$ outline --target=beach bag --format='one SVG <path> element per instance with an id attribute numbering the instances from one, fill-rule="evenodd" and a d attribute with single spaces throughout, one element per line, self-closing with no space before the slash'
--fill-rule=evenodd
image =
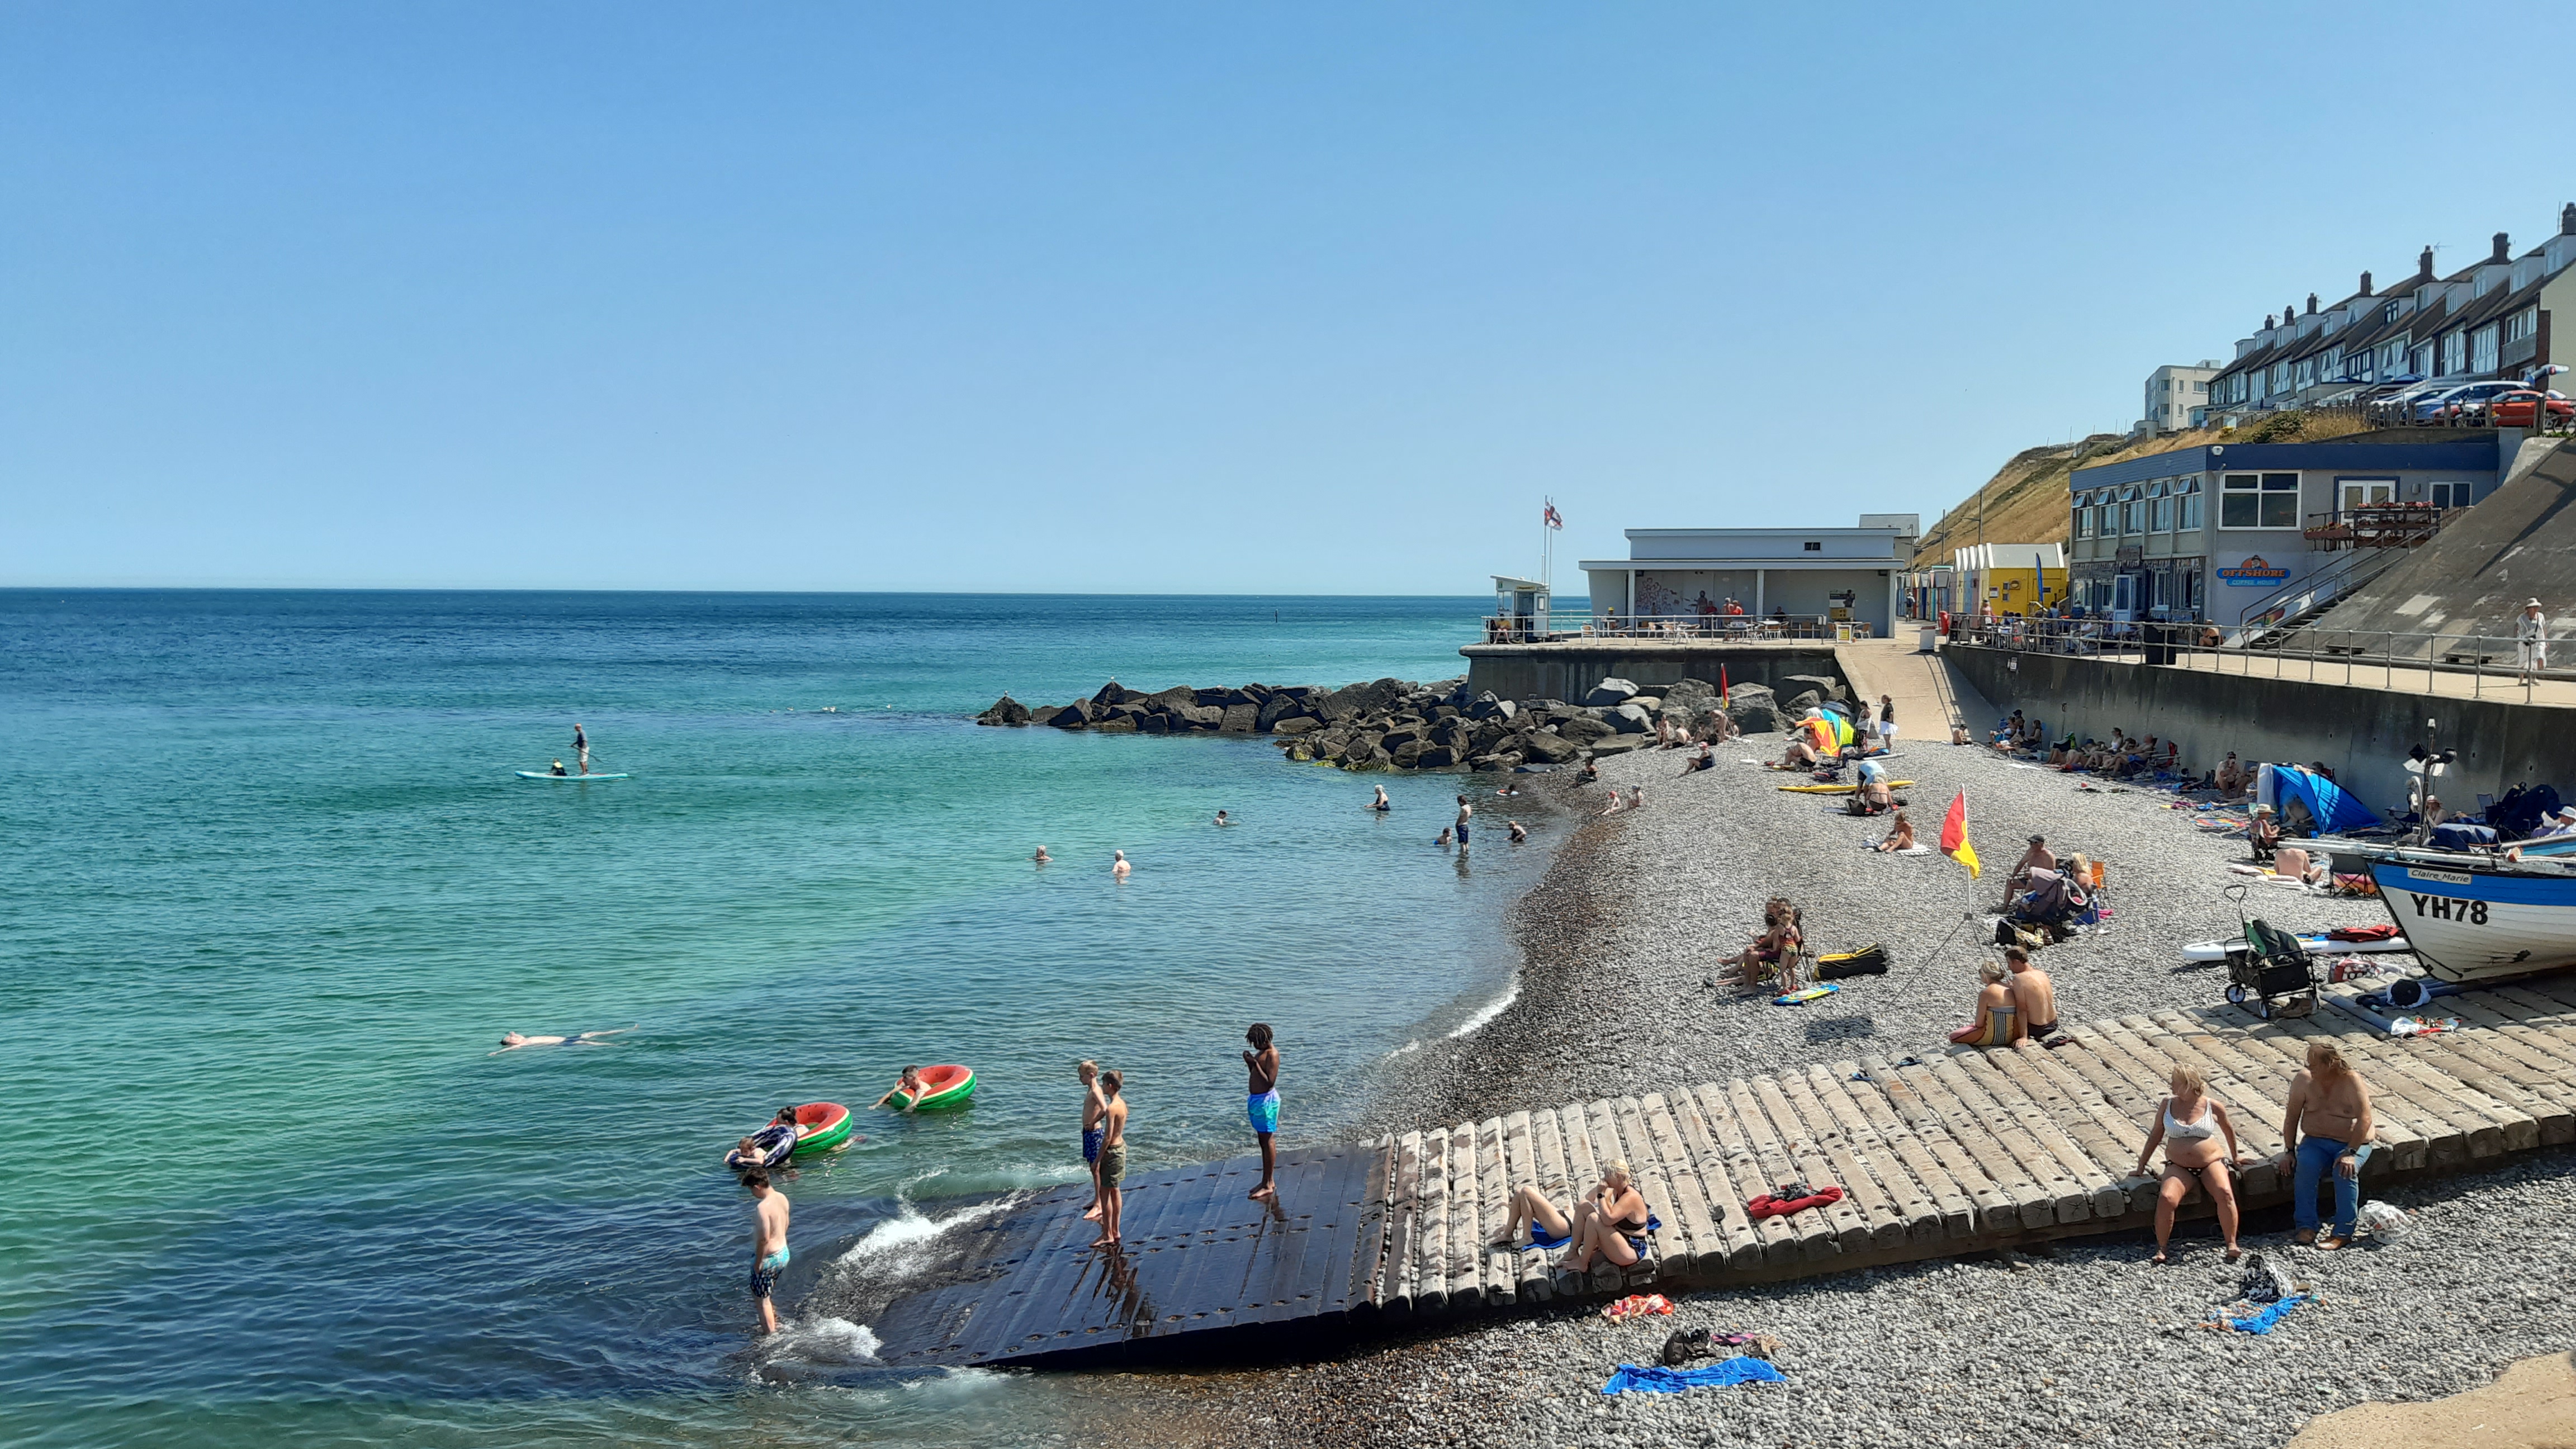
<path id="1" fill-rule="evenodd" d="M 2374 1200 L 2362 1205 L 2357 1214 L 2359 1224 L 2368 1230 L 2374 1238 L 2386 1241 L 2393 1241 L 2404 1236 L 2411 1225 L 2411 1218 L 2394 1204 L 2379 1200 Z"/>
<path id="2" fill-rule="evenodd" d="M 1835 980 L 1866 975 L 1882 975 L 1888 972 L 1893 960 L 1883 945 L 1875 943 L 1857 951 L 1822 955 L 1817 958 L 1816 976 L 1821 980 Z"/>
<path id="3" fill-rule="evenodd" d="M 2045 939 L 2039 932 L 2024 927 L 2009 919 L 1998 920 L 1993 942 L 1996 947 L 2020 946 L 2027 950 L 2036 951 L 2046 944 Z"/>

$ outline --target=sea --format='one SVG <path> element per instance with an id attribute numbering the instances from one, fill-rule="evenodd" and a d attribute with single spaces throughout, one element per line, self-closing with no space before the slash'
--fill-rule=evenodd
<path id="1" fill-rule="evenodd" d="M 1488 1020 L 1514 988 L 1506 910 L 1542 869 L 1555 821 L 1526 849 L 1436 847 L 1459 777 L 1360 776 L 1286 761 L 1265 738 L 1113 736 L 971 723 L 999 694 L 1057 704 L 1101 687 L 1452 678 L 1484 599 L 7 590 L 0 605 L 0 1440 L 19 1445 L 1035 1444 L 1082 1440 L 1095 1387 L 1079 1376 L 883 1368 L 873 1326 L 845 1306 L 897 1292 L 946 1233 L 1024 1192 L 1078 1179 L 1079 1058 L 1125 1072 L 1136 1169 L 1242 1153 L 1242 1030 L 1266 1020 L 1283 1045 L 1286 1144 L 1346 1131 L 1390 1057 Z M 748 1292 L 750 1205 L 720 1155 L 783 1104 L 846 1102 L 865 1139 L 781 1179 L 795 1207 L 782 1334 L 763 1339 Z M 971 1108 L 917 1118 L 867 1109 L 906 1065 L 951 1062 L 979 1072 Z M 609 781 L 524 780 L 570 753 L 578 721 Z M 497 1051 L 501 1034 L 613 1030 L 600 1044 Z M 1362 808 L 1382 781 L 1397 808 Z"/>

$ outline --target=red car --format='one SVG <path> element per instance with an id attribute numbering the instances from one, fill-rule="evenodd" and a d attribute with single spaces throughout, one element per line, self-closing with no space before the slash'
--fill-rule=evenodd
<path id="1" fill-rule="evenodd" d="M 2535 390 L 2524 389 L 2502 394 L 2486 402 L 2482 408 L 2483 420 L 2495 427 L 2530 427 L 2543 394 Z M 2576 416 L 2576 401 L 2571 401 L 2565 394 L 2552 390 L 2546 394 L 2547 417 L 2552 426 L 2563 425 Z"/>

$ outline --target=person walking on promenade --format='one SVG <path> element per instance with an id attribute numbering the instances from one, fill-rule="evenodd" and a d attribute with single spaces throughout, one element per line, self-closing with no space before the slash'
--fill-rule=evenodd
<path id="1" fill-rule="evenodd" d="M 1101 1073 L 1098 1084 L 1105 1103 L 1100 1125 L 1103 1136 L 1096 1170 L 1099 1186 L 1101 1232 L 1093 1247 L 1113 1247 L 1118 1244 L 1123 1200 L 1122 1182 L 1126 1158 L 1125 1128 L 1128 1120 L 1128 1105 L 1122 1095 L 1123 1075 L 1114 1070 Z"/>
<path id="2" fill-rule="evenodd" d="M 1103 1132 L 1101 1124 L 1108 1105 L 1101 1091 L 1099 1069 L 1094 1061 L 1084 1060 L 1077 1065 L 1077 1074 L 1085 1089 L 1081 1134 L 1082 1154 L 1094 1188 L 1093 1198 L 1083 1215 L 1085 1220 L 1099 1221 L 1103 1211 L 1100 1166 Z"/>
<path id="3" fill-rule="evenodd" d="M 2528 685 L 2532 683 L 2536 671 L 2546 668 L 2547 625 L 2540 600 L 2535 597 L 2528 600 L 2515 622 L 2515 634 L 2520 682 Z"/>
<path id="4" fill-rule="evenodd" d="M 1881 694 L 1878 715 L 1879 733 L 1883 749 L 1892 753 L 1897 745 L 1898 728 L 1891 695 Z"/>
<path id="5" fill-rule="evenodd" d="M 1458 846 L 1463 850 L 1468 846 L 1470 837 L 1470 820 L 1473 810 L 1466 795 L 1460 794 L 1456 797 L 1458 808 L 1455 826 L 1455 836 Z"/>
<path id="6" fill-rule="evenodd" d="M 2376 1127 L 2369 1090 L 2332 1042 L 2319 1040 L 2308 1043 L 2305 1067 L 2294 1075 L 2288 1090 L 2283 1130 L 2285 1164 L 2293 1168 L 2295 1240 L 2329 1252 L 2347 1245 L 2354 1233 L 2358 1202 L 2358 1174 Z M 2321 1237 L 2316 1192 L 2327 1172 L 2332 1163 L 2335 1209 L 2331 1235 Z"/>
<path id="7" fill-rule="evenodd" d="M 772 1295 L 778 1277 L 790 1259 L 786 1238 L 790 1216 L 790 1203 L 786 1196 L 773 1188 L 766 1169 L 756 1166 L 744 1170 L 741 1180 L 755 1201 L 755 1262 L 750 1275 L 749 1291 L 758 1304 L 764 1333 L 774 1334 L 779 1330 Z"/>
<path id="8" fill-rule="evenodd" d="M 1259 1184 L 1247 1194 L 1252 1199 L 1275 1198 L 1276 1139 L 1281 1101 L 1277 1089 L 1281 1055 L 1274 1043 L 1272 1029 L 1265 1023 L 1254 1023 L 1245 1033 L 1251 1049 L 1241 1053 L 1248 1070 L 1247 1116 L 1258 1143 L 1262 1161 L 1262 1175 Z"/>

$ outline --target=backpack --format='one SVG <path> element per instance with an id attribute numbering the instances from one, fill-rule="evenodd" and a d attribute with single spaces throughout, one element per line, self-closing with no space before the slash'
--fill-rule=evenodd
<path id="1" fill-rule="evenodd" d="M 1817 958 L 1816 976 L 1820 980 L 1834 980 L 1866 975 L 1882 975 L 1888 972 L 1892 964 L 1892 957 L 1882 944 L 1873 944 L 1856 951 L 1822 955 Z"/>

